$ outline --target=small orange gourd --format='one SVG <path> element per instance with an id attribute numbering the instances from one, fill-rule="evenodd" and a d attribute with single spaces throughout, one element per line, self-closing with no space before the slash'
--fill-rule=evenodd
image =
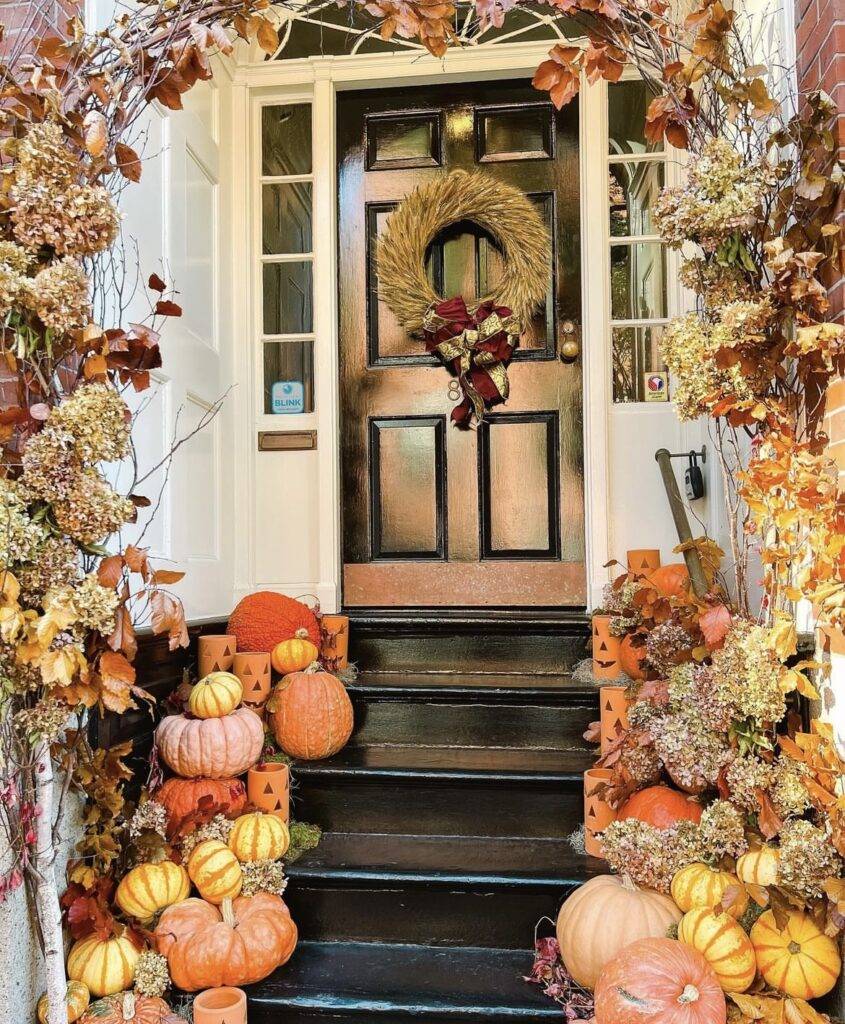
<path id="1" fill-rule="evenodd" d="M 721 909 L 737 920 L 743 915 L 748 905 L 748 896 L 738 878 L 730 872 L 711 867 L 704 863 L 696 862 L 683 867 L 674 875 L 671 885 L 671 896 L 682 912 L 686 912 L 694 908 Z M 723 897 L 731 890 L 729 898 L 730 906 L 721 906 Z"/>
<path id="2" fill-rule="evenodd" d="M 67 973 L 70 980 L 83 982 L 94 997 L 110 995 L 128 989 L 133 982 L 139 951 L 132 941 L 124 935 L 103 940 L 95 935 L 76 941 L 70 951 L 67 962 Z"/>
<path id="3" fill-rule="evenodd" d="M 283 820 L 275 815 L 258 812 L 243 815 L 236 820 L 228 839 L 228 846 L 242 864 L 262 860 L 277 860 L 284 856 L 290 843 L 289 829 Z"/>
<path id="4" fill-rule="evenodd" d="M 678 927 L 678 939 L 702 954 L 714 972 L 724 992 L 744 993 L 754 981 L 757 968 L 755 952 L 749 937 L 740 925 L 726 913 L 715 914 L 707 908 L 695 908 L 685 913 Z"/>
<path id="5" fill-rule="evenodd" d="M 159 863 L 146 863 L 138 865 L 125 875 L 118 886 L 115 896 L 118 906 L 127 914 L 144 922 L 150 922 L 156 914 L 171 904 L 187 898 L 190 892 L 190 880 L 185 868 L 169 860 L 165 860 Z"/>
<path id="6" fill-rule="evenodd" d="M 183 1024 L 184 1019 L 173 1012 L 168 1004 L 161 998 L 144 996 L 131 991 L 117 994 L 101 999 L 92 1004 L 82 1019 L 81 1024 Z"/>
<path id="7" fill-rule="evenodd" d="M 742 882 L 766 887 L 778 884 L 780 854 L 778 848 L 767 845 L 763 845 L 740 856 L 737 862 L 737 876 Z"/>
<path id="8" fill-rule="evenodd" d="M 87 986 L 83 982 L 77 981 L 68 981 L 65 1000 L 67 1007 L 67 1016 L 68 1024 L 73 1024 L 88 1008 L 90 1000 L 90 993 Z M 48 997 L 46 993 L 39 998 L 37 1005 L 37 1015 L 39 1024 L 47 1024 L 49 1006 Z"/>
<path id="9" fill-rule="evenodd" d="M 819 998 L 832 990 L 840 974 L 842 964 L 836 941 L 825 934 L 808 914 L 790 910 L 783 930 L 779 929 L 772 911 L 765 911 L 751 928 L 750 936 L 761 975 L 770 986 L 791 997 L 807 1000 Z"/>
<path id="10" fill-rule="evenodd" d="M 188 703 L 191 714 L 200 719 L 221 718 L 232 713 L 241 702 L 243 695 L 243 686 L 237 676 L 229 672 L 220 671 L 210 673 L 198 681 L 191 690 Z"/>
<path id="11" fill-rule="evenodd" d="M 308 630 L 300 627 L 292 638 L 282 641 L 274 647 L 271 656 L 271 663 L 276 672 L 285 675 L 305 669 L 319 658 L 319 648 L 308 637 Z"/>

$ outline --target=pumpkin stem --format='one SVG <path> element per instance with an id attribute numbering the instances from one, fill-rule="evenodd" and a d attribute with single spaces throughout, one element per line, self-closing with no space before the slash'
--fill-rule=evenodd
<path id="1" fill-rule="evenodd" d="M 124 993 L 122 1004 L 122 1015 L 124 1021 L 132 1021 L 135 1017 L 135 994 L 131 990 Z"/>
<path id="2" fill-rule="evenodd" d="M 308 674 L 312 674 L 321 671 L 322 669 L 321 663 L 317 660 L 315 660 L 303 671 Z"/>
<path id="3" fill-rule="evenodd" d="M 308 631 L 305 627 L 301 627 L 296 630 L 294 636 L 298 639 L 307 639 L 309 635 Z"/>
<path id="4" fill-rule="evenodd" d="M 637 886 L 629 875 L 623 872 L 620 877 L 623 888 L 629 891 L 639 891 Z"/>
<path id="5" fill-rule="evenodd" d="M 679 1004 L 690 1004 L 698 1001 L 701 996 L 697 987 L 691 984 L 687 984 L 678 999 Z"/>
<path id="6" fill-rule="evenodd" d="M 221 907 L 221 913 L 226 924 L 230 927 L 234 927 L 236 923 L 236 919 L 234 913 L 232 899 L 228 897 L 223 900 Z"/>

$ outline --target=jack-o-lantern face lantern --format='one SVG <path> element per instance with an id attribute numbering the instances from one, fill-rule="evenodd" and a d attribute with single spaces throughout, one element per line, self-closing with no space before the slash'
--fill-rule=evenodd
<path id="1" fill-rule="evenodd" d="M 619 659 L 620 651 L 620 639 L 612 635 L 610 631 L 611 616 L 605 615 L 597 615 L 592 618 L 592 640 L 593 676 L 600 679 L 615 679 L 621 674 L 621 667 Z"/>
<path id="2" fill-rule="evenodd" d="M 661 563 L 660 553 L 659 549 L 632 549 L 627 552 L 627 561 L 628 571 L 635 576 L 645 576 L 660 567 Z"/>

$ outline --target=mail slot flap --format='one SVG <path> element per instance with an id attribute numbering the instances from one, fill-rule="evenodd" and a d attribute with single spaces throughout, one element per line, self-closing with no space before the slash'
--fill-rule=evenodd
<path id="1" fill-rule="evenodd" d="M 313 450 L 317 448 L 317 433 L 315 429 L 311 431 L 263 431 L 258 433 L 258 451 L 286 451 Z"/>

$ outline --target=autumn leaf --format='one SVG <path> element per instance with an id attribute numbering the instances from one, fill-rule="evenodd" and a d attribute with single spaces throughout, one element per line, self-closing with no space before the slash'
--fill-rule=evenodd
<path id="1" fill-rule="evenodd" d="M 142 163 L 140 158 L 136 152 L 129 146 L 123 143 L 118 142 L 115 148 L 115 157 L 118 170 L 124 178 L 136 183 L 140 181 L 142 176 Z"/>
<path id="2" fill-rule="evenodd" d="M 131 696 L 132 689 L 135 685 L 136 673 L 134 668 L 123 654 L 109 649 L 100 656 L 99 667 L 102 703 L 107 709 L 120 714 L 131 708 L 137 707 Z"/>
<path id="3" fill-rule="evenodd" d="M 699 617 L 699 625 L 706 644 L 711 650 L 720 647 L 731 626 L 732 619 L 730 611 L 723 603 L 710 608 Z"/>
<path id="4" fill-rule="evenodd" d="M 550 59 L 541 63 L 535 73 L 532 84 L 536 89 L 549 92 L 550 98 L 557 109 L 561 108 L 572 100 L 580 89 L 580 74 L 576 62 L 580 59 L 582 50 L 578 47 L 565 47 L 557 43 L 549 53 Z"/>
<path id="5" fill-rule="evenodd" d="M 182 308 L 177 304 L 170 300 L 160 300 L 156 303 L 155 310 L 156 314 L 161 316 L 178 317 L 182 317 Z"/>
<path id="6" fill-rule="evenodd" d="M 150 573 L 147 549 L 139 548 L 133 545 L 128 545 L 125 550 L 123 556 L 126 565 L 130 571 L 141 575 L 145 581 L 149 581 Z"/>
<path id="7" fill-rule="evenodd" d="M 179 582 L 184 578 L 185 573 L 181 571 L 162 569 L 158 569 L 153 572 L 152 577 L 152 583 L 159 585 L 171 585 Z"/>
<path id="8" fill-rule="evenodd" d="M 259 18 L 258 23 L 256 37 L 258 43 L 262 50 L 271 55 L 278 49 L 279 43 L 278 31 L 266 18 Z"/>
<path id="9" fill-rule="evenodd" d="M 100 354 L 95 354 L 88 357 L 83 364 L 83 372 L 86 380 L 91 380 L 105 375 L 108 368 L 106 358 Z"/>
<path id="10" fill-rule="evenodd" d="M 121 651 L 130 661 L 134 659 L 137 653 L 137 644 L 135 632 L 130 613 L 124 605 L 117 609 L 115 616 L 115 628 L 108 640 L 109 647 L 115 651 Z"/>
<path id="11" fill-rule="evenodd" d="M 97 570 L 97 577 L 98 581 L 103 587 L 110 588 L 114 588 L 122 578 L 124 562 L 123 556 L 118 554 L 106 557 L 100 563 Z"/>
<path id="12" fill-rule="evenodd" d="M 152 273 L 148 280 L 148 287 L 152 290 L 154 290 L 160 293 L 164 293 L 166 289 L 166 284 L 158 274 Z"/>
<path id="13" fill-rule="evenodd" d="M 155 590 L 150 597 L 152 629 L 156 634 L 169 633 L 169 650 L 175 650 L 179 647 L 188 647 L 189 641 L 183 606 L 180 601 L 163 591 Z"/>
<path id="14" fill-rule="evenodd" d="M 86 115 L 83 122 L 85 146 L 89 154 L 95 158 L 99 158 L 105 153 L 108 143 L 108 133 L 106 117 L 99 111 L 91 110 Z"/>
<path id="15" fill-rule="evenodd" d="M 758 788 L 755 792 L 759 807 L 758 816 L 758 823 L 760 830 L 767 840 L 775 837 L 782 827 L 783 823 L 779 817 L 767 793 L 763 790 Z"/>

